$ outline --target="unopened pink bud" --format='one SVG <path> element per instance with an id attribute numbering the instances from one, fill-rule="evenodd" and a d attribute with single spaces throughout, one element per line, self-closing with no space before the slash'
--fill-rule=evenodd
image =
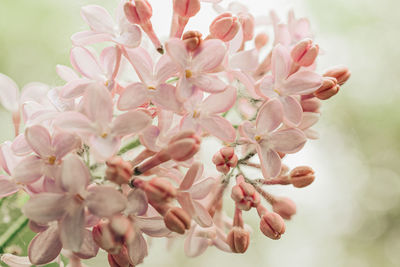
<path id="1" fill-rule="evenodd" d="M 241 13 L 237 16 L 239 17 L 239 21 L 242 26 L 244 41 L 248 41 L 253 39 L 254 33 L 255 24 L 254 22 L 254 18 L 251 14 L 247 13 Z"/>
<path id="2" fill-rule="evenodd" d="M 266 236 L 272 239 L 276 240 L 280 239 L 281 235 L 285 232 L 285 224 L 282 218 L 279 214 L 272 212 L 266 212 L 265 214 L 261 216 L 260 227 L 261 232 Z"/>
<path id="3" fill-rule="evenodd" d="M 185 42 L 186 47 L 188 51 L 194 51 L 199 47 L 202 42 L 202 35 L 200 32 L 196 31 L 188 31 L 183 34 L 182 38 Z"/>
<path id="4" fill-rule="evenodd" d="M 127 19 L 133 24 L 143 24 L 150 20 L 150 19 L 152 15 L 152 9 L 151 5 L 146 1 L 148 0 L 135 0 L 135 5 L 131 2 L 129 2 L 125 3 L 124 7 L 124 11 Z"/>
<path id="5" fill-rule="evenodd" d="M 238 17 L 233 17 L 231 13 L 223 13 L 219 15 L 219 16 L 215 18 L 211 24 L 209 29 L 212 36 L 221 40 L 225 42 L 228 42 L 232 40 L 236 35 L 239 30 L 240 26 L 240 24 L 237 18 Z"/>
<path id="6" fill-rule="evenodd" d="M 257 207 L 260 202 L 260 198 L 259 195 L 253 185 L 247 183 L 242 180 L 242 176 L 238 176 L 237 183 L 237 185 L 236 185 L 232 188 L 231 197 L 235 202 L 238 209 L 245 210 L 247 211 L 251 209 L 251 207 Z"/>
<path id="7" fill-rule="evenodd" d="M 106 172 L 106 179 L 120 185 L 129 183 L 130 178 L 131 179 L 133 171 L 132 165 L 129 162 L 125 161 L 120 157 L 111 157 L 106 163 L 107 167 Z"/>
<path id="8" fill-rule="evenodd" d="M 190 215 L 185 211 L 181 208 L 177 207 L 173 207 L 168 210 L 164 216 L 164 221 L 167 228 L 172 231 L 180 234 L 184 234 L 186 230 L 190 229 L 191 221 Z"/>
<path id="9" fill-rule="evenodd" d="M 258 51 L 259 50 L 265 46 L 267 45 L 269 38 L 267 34 L 265 33 L 260 33 L 255 37 L 254 44 L 255 42 L 255 47 Z"/>
<path id="10" fill-rule="evenodd" d="M 311 184 L 315 179 L 315 177 L 314 172 L 312 168 L 307 166 L 301 166 L 293 169 L 290 173 L 289 177 L 294 187 L 300 188 L 305 187 Z"/>
<path id="11" fill-rule="evenodd" d="M 238 159 L 234 152 L 234 148 L 230 147 L 225 147 L 221 149 L 213 156 L 212 161 L 215 164 L 218 171 L 223 173 L 226 174 L 229 172 L 230 168 L 235 168 L 238 162 Z"/>
<path id="12" fill-rule="evenodd" d="M 199 11 L 200 9 L 200 1 L 198 0 L 174 0 L 173 3 L 173 8 L 174 10 L 179 16 L 188 18 L 191 17 L 195 16 Z"/>
<path id="13" fill-rule="evenodd" d="M 323 83 L 319 89 L 318 89 L 314 92 L 314 96 L 318 98 L 319 99 L 324 100 L 328 99 L 333 96 L 337 94 L 340 88 L 340 87 L 337 83 L 337 82 L 336 78 L 330 77 L 324 77 L 323 79 Z"/>
<path id="14" fill-rule="evenodd" d="M 351 73 L 347 67 L 343 66 L 335 66 L 337 67 L 333 67 L 327 71 L 322 75 L 325 77 L 331 77 L 336 78 L 338 84 L 341 85 L 342 85 L 350 78 L 351 74 Z"/>
<path id="15" fill-rule="evenodd" d="M 312 43 L 314 42 L 310 39 L 304 39 L 294 46 L 294 47 L 291 52 L 291 56 L 294 62 L 296 62 L 298 65 L 306 67 L 312 65 L 317 57 L 319 52 L 319 46 Z"/>
<path id="16" fill-rule="evenodd" d="M 187 160 L 191 158 L 199 151 L 200 147 L 199 143 L 195 139 L 191 138 L 187 138 L 175 142 L 169 145 L 167 148 L 166 152 L 170 155 L 171 159 L 178 161 L 183 161 Z"/>
<path id="17" fill-rule="evenodd" d="M 317 98 L 313 97 L 311 98 L 303 99 L 300 101 L 301 107 L 302 105 L 303 112 L 308 112 L 319 113 L 320 111 L 321 101 Z"/>
<path id="18" fill-rule="evenodd" d="M 272 205 L 273 211 L 280 215 L 283 219 L 290 220 L 292 216 L 296 213 L 296 206 L 294 202 L 291 199 L 284 197 L 280 198 L 275 198 L 275 199 Z"/>
<path id="19" fill-rule="evenodd" d="M 127 248 L 124 245 L 118 254 L 108 254 L 108 261 L 110 265 L 110 267 L 134 267 L 130 262 Z"/>
<path id="20" fill-rule="evenodd" d="M 122 240 L 117 240 L 120 239 L 116 237 L 110 228 L 110 226 L 109 222 L 100 222 L 100 223 L 93 227 L 92 233 L 93 239 L 99 247 L 112 254 L 117 254 L 120 252 L 122 245 Z"/>
<path id="21" fill-rule="evenodd" d="M 231 231 L 228 234 L 227 238 L 227 242 L 231 249 L 233 253 L 245 253 L 248 248 L 250 241 L 250 236 L 249 232 L 240 227 L 233 227 Z"/>
<path id="22" fill-rule="evenodd" d="M 143 190 L 144 190 L 149 201 L 155 203 L 165 203 L 170 201 L 176 197 L 176 188 L 172 186 L 170 182 L 165 179 L 156 177 L 147 182 L 139 180 L 138 181 L 134 181 L 134 185 L 137 186 Z"/>
<path id="23" fill-rule="evenodd" d="M 112 232 L 117 238 L 121 239 L 126 243 L 130 243 L 135 237 L 135 232 L 132 225 L 132 221 L 128 218 L 126 216 L 120 215 L 116 215 L 111 218 L 110 222 L 110 226 L 109 226 Z"/>

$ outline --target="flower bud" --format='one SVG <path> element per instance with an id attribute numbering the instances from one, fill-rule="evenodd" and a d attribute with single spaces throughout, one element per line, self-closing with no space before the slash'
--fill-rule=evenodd
<path id="1" fill-rule="evenodd" d="M 320 111 L 319 109 L 321 105 L 321 101 L 317 98 L 313 97 L 311 98 L 303 99 L 300 101 L 301 107 L 302 105 L 303 112 L 308 112 L 319 113 Z"/>
<path id="2" fill-rule="evenodd" d="M 200 45 L 202 41 L 202 35 L 200 32 L 196 31 L 188 31 L 183 34 L 182 38 L 185 42 L 186 47 L 188 51 L 195 51 Z"/>
<path id="3" fill-rule="evenodd" d="M 301 166 L 293 169 L 290 173 L 289 177 L 294 187 L 300 188 L 305 187 L 311 184 L 315 179 L 315 177 L 313 169 L 307 166 Z"/>
<path id="4" fill-rule="evenodd" d="M 179 16 L 188 18 L 191 17 L 195 16 L 199 11 L 200 9 L 200 1 L 198 0 L 174 0 L 173 2 L 173 6 L 174 12 L 176 12 Z"/>
<path id="5" fill-rule="evenodd" d="M 111 218 L 109 227 L 114 235 L 118 238 L 124 241 L 124 243 L 129 243 L 135 238 L 135 234 L 131 220 L 125 216 L 121 215 L 116 215 Z"/>
<path id="6" fill-rule="evenodd" d="M 235 201 L 237 208 L 243 210 L 247 211 L 251 209 L 251 207 L 257 207 L 260 202 L 260 198 L 259 195 L 253 185 L 247 183 L 243 180 L 243 176 L 238 176 L 237 183 L 232 189 L 231 196 L 231 198 Z"/>
<path id="7" fill-rule="evenodd" d="M 159 203 L 164 203 L 169 202 L 176 197 L 176 191 L 175 187 L 173 187 L 171 183 L 165 179 L 155 177 L 157 178 L 154 178 L 149 181 L 135 180 L 134 185 L 140 188 L 145 191 L 147 197 L 150 202 Z"/>
<path id="8" fill-rule="evenodd" d="M 275 199 L 272 205 L 273 211 L 280 215 L 283 219 L 290 220 L 292 215 L 293 216 L 296 212 L 296 206 L 294 202 L 291 199 L 284 197 L 280 198 L 275 198 Z"/>
<path id="9" fill-rule="evenodd" d="M 92 233 L 93 239 L 99 247 L 112 254 L 117 254 L 120 252 L 122 245 L 122 240 L 115 236 L 110 227 L 110 223 L 108 222 L 100 222 L 100 223 L 93 227 Z"/>
<path id="10" fill-rule="evenodd" d="M 231 249 L 233 253 L 245 253 L 248 248 L 250 241 L 250 236 L 249 232 L 240 227 L 233 227 L 231 231 L 228 233 L 227 238 L 227 242 Z"/>
<path id="11" fill-rule="evenodd" d="M 228 42 L 232 40 L 236 35 L 239 30 L 240 26 L 238 19 L 235 17 L 230 13 L 223 13 L 216 17 L 211 24 L 209 29 L 212 36 L 221 40 L 225 42 Z"/>
<path id="12" fill-rule="evenodd" d="M 107 167 L 106 172 L 106 179 L 111 181 L 119 185 L 130 183 L 129 182 L 133 173 L 132 166 L 129 162 L 125 161 L 120 157 L 111 157 L 106 163 Z"/>
<path id="13" fill-rule="evenodd" d="M 177 207 L 173 207 L 168 210 L 164 216 L 164 221 L 167 228 L 172 231 L 180 234 L 184 234 L 186 230 L 190 229 L 191 221 L 191 219 L 188 213 L 183 210 L 182 208 Z"/>
<path id="14" fill-rule="evenodd" d="M 134 267 L 130 262 L 128 252 L 126 246 L 123 246 L 120 252 L 116 254 L 108 254 L 108 261 L 110 265 L 110 267 Z"/>
<path id="15" fill-rule="evenodd" d="M 243 40 L 246 41 L 252 40 L 254 35 L 254 26 L 255 28 L 254 18 L 251 14 L 246 12 L 247 13 L 241 13 L 238 15 L 239 21 L 242 27 L 243 33 Z"/>
<path id="16" fill-rule="evenodd" d="M 133 24 L 143 24 L 150 20 L 150 19 L 152 15 L 152 8 L 150 4 L 149 4 L 147 0 L 135 0 L 135 5 L 131 2 L 126 2 L 124 5 L 124 9 L 125 15 L 129 22 Z"/>
<path id="17" fill-rule="evenodd" d="M 280 239 L 281 235 L 285 232 L 285 224 L 282 218 L 279 214 L 272 212 L 266 212 L 265 214 L 261 216 L 260 227 L 261 232 L 266 236 L 272 239 L 276 240 Z"/>
<path id="18" fill-rule="evenodd" d="M 319 99 L 324 100 L 328 99 L 338 93 L 340 87 L 337 83 L 337 81 L 335 78 L 329 77 L 324 77 L 323 79 L 323 83 L 319 89 L 318 89 L 314 92 L 314 96 L 318 98 Z"/>
<path id="19" fill-rule="evenodd" d="M 234 152 L 234 148 L 230 147 L 225 147 L 221 149 L 213 156 L 212 161 L 215 164 L 218 171 L 223 173 L 226 174 L 229 172 L 230 168 L 236 167 L 238 160 L 238 159 Z"/>
<path id="20" fill-rule="evenodd" d="M 307 67 L 313 64 L 319 52 L 319 46 L 312 43 L 314 42 L 310 39 L 304 39 L 295 45 L 291 52 L 291 56 L 294 62 L 301 66 Z"/>
<path id="21" fill-rule="evenodd" d="M 269 38 L 267 34 L 265 33 L 260 33 L 255 37 L 254 44 L 255 42 L 255 47 L 258 51 L 259 50 L 265 46 L 267 45 Z"/>
<path id="22" fill-rule="evenodd" d="M 338 84 L 341 85 L 342 85 L 350 78 L 351 74 L 348 68 L 344 66 L 335 66 L 337 67 L 333 67 L 327 71 L 322 75 L 325 77 L 331 77 L 336 78 Z"/>
<path id="23" fill-rule="evenodd" d="M 178 161 L 183 161 L 187 160 L 191 158 L 199 151 L 200 147 L 198 140 L 199 139 L 190 138 L 187 138 L 176 141 L 168 146 L 166 151 L 173 160 Z"/>

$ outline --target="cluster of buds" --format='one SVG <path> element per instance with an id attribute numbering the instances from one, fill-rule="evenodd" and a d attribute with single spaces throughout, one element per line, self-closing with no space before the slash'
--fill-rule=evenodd
<path id="1" fill-rule="evenodd" d="M 281 21 L 275 13 L 270 13 L 273 36 L 265 30 L 267 25 L 259 25 L 245 6 L 238 3 L 222 7 L 219 0 L 171 0 L 172 20 L 170 36 L 162 42 L 151 21 L 153 11 L 150 0 L 121 0 L 114 17 L 100 5 L 83 6 L 81 14 L 90 29 L 74 34 L 71 38 L 73 45 L 70 53 L 71 67 L 58 65 L 57 73 L 65 83 L 61 86 L 52 86 L 40 83 L 27 84 L 20 92 L 15 82 L 4 74 L 0 74 L 0 103 L 10 112 L 16 138 L 0 145 L 0 199 L 22 191 L 30 197 L 22 210 L 36 236 L 30 242 L 27 258 L 6 254 L 1 259 L 11 266 L 43 265 L 52 262 L 60 262 L 60 254 L 69 259 L 70 266 L 82 266 L 80 260 L 95 257 L 100 248 L 107 253 L 110 267 L 131 267 L 142 263 L 148 254 L 148 245 L 145 237 L 175 239 L 182 235 L 185 239 L 184 252 L 189 256 L 198 256 L 211 246 L 226 252 L 245 253 L 250 244 L 251 229 L 243 220 L 243 213 L 255 209 L 259 215 L 261 233 L 274 240 L 280 239 L 286 228 L 284 220 L 290 220 L 296 212 L 296 204 L 286 196 L 275 196 L 269 193 L 268 186 L 291 185 L 297 188 L 309 186 L 315 179 L 314 170 L 304 165 L 290 170 L 284 163 L 287 154 L 295 154 L 303 148 L 308 140 L 318 138 L 318 134 L 312 127 L 319 121 L 321 104 L 336 94 L 351 75 L 347 67 L 333 67 L 324 72 L 318 70 L 319 45 L 312 36 L 308 19 L 297 19 L 291 11 L 287 23 Z M 210 20 L 209 33 L 187 28 L 189 20 L 201 11 L 202 2 L 212 2 L 217 14 Z M 231 218 L 224 213 L 225 203 L 232 203 L 235 211 Z M 205 138 L 220 142 L 216 148 L 203 145 Z M 212 161 L 215 167 L 204 170 L 203 162 Z M 259 177 L 248 174 L 248 168 L 258 169 Z M 149 48 L 141 38 L 148 38 L 152 44 Z M 230 194 L 231 199 L 224 201 L 224 197 Z M 100 52 L 94 48 L 104 47 Z"/>

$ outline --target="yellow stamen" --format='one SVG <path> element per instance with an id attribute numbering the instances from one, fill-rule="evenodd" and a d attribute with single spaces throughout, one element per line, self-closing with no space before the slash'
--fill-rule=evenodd
<path id="1" fill-rule="evenodd" d="M 261 139 L 261 136 L 260 135 L 256 135 L 255 138 L 255 139 L 258 143 Z"/>
<path id="2" fill-rule="evenodd" d="M 278 89 L 274 89 L 275 92 L 280 96 L 281 96 L 281 94 L 279 90 Z"/>
<path id="3" fill-rule="evenodd" d="M 148 90 L 155 90 L 157 89 L 153 86 L 148 86 Z"/>
<path id="4" fill-rule="evenodd" d="M 108 87 L 110 83 L 109 80 L 108 80 L 104 82 L 104 84 L 107 88 Z"/>
<path id="5" fill-rule="evenodd" d="M 109 135 L 106 133 L 105 133 L 101 134 L 102 139 L 103 138 L 105 138 Z"/>
<path id="6" fill-rule="evenodd" d="M 48 158 L 48 162 L 50 165 L 54 165 L 56 160 L 56 157 L 55 156 L 51 156 Z"/>
<path id="7" fill-rule="evenodd" d="M 191 71 L 192 70 L 187 70 L 189 69 L 185 70 L 186 79 L 187 78 L 193 77 L 191 76 L 193 75 Z"/>
<path id="8" fill-rule="evenodd" d="M 193 118 L 198 118 L 200 116 L 200 112 L 197 112 L 196 109 L 193 113 Z"/>

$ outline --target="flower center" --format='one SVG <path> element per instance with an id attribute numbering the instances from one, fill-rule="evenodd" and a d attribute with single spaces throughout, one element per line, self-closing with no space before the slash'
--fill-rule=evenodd
<path id="1" fill-rule="evenodd" d="M 281 95 L 281 94 L 279 90 L 280 89 L 275 89 L 272 91 L 276 92 L 280 97 Z"/>
<path id="2" fill-rule="evenodd" d="M 156 87 L 152 86 L 148 86 L 148 90 L 156 90 Z"/>
<path id="3" fill-rule="evenodd" d="M 255 138 L 256 141 L 259 142 L 261 142 L 259 141 L 263 138 L 259 135 L 256 135 Z"/>
<path id="4" fill-rule="evenodd" d="M 188 78 L 192 77 L 193 73 L 192 74 L 191 70 L 187 70 L 189 69 L 185 70 L 185 74 L 186 78 Z"/>
<path id="5" fill-rule="evenodd" d="M 73 197 L 75 197 L 75 201 L 76 200 L 80 203 L 81 203 L 85 200 L 84 199 L 80 194 L 77 194 Z"/>
<path id="6" fill-rule="evenodd" d="M 54 165 L 56 160 L 56 157 L 55 156 L 50 156 L 47 160 L 49 161 L 47 162 L 51 165 Z"/>
<path id="7" fill-rule="evenodd" d="M 192 118 L 193 117 L 194 118 L 198 118 L 200 116 L 200 112 L 199 112 L 196 110 L 194 110 Z"/>
<path id="8" fill-rule="evenodd" d="M 109 135 L 108 134 L 104 132 L 104 133 L 101 134 L 102 139 L 103 138 L 105 138 Z"/>

